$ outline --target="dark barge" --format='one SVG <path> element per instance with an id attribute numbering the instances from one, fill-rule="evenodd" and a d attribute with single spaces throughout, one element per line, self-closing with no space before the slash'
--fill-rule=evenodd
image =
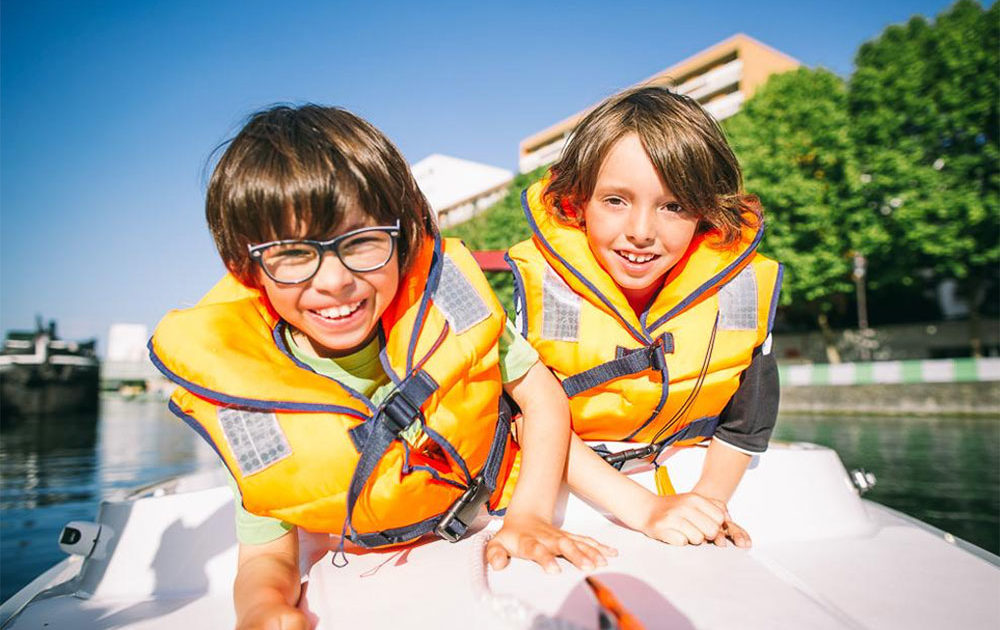
<path id="1" fill-rule="evenodd" d="M 96 339 L 78 342 L 59 339 L 56 334 L 55 322 L 51 321 L 45 327 L 39 318 L 35 331 L 9 331 L 0 350 L 0 415 L 5 416 L 92 411 L 98 407 L 100 363 L 96 355 Z"/>

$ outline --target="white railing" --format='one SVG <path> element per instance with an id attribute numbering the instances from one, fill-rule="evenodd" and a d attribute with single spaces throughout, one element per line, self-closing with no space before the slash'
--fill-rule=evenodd
<path id="1" fill-rule="evenodd" d="M 551 142 L 531 152 L 520 158 L 519 163 L 519 169 L 522 174 L 533 170 L 541 166 L 554 162 L 559 156 L 568 139 L 568 135 L 564 135 Z"/>
<path id="2" fill-rule="evenodd" d="M 716 119 L 720 121 L 736 113 L 740 108 L 745 99 L 743 92 L 734 92 L 732 93 L 703 105 L 704 109 Z"/>
<path id="3" fill-rule="evenodd" d="M 675 88 L 676 92 L 687 95 L 697 100 L 739 82 L 742 76 L 743 64 L 742 60 L 736 59 L 689 80 Z"/>

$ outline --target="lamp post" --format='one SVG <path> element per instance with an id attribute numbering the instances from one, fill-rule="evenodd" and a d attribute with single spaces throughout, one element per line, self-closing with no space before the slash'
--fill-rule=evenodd
<path id="1" fill-rule="evenodd" d="M 861 358 L 866 361 L 871 359 L 870 350 L 867 343 L 868 319 L 865 285 L 865 281 L 867 261 L 864 255 L 860 252 L 855 251 L 853 254 L 853 265 L 852 276 L 854 280 L 856 288 L 856 292 L 858 327 L 862 337 L 860 348 Z"/>

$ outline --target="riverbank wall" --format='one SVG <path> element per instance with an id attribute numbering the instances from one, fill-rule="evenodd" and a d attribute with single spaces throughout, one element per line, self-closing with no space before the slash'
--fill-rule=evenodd
<path id="1" fill-rule="evenodd" d="M 781 393 L 780 413 L 817 413 L 899 415 L 971 415 L 1000 417 L 1000 358 L 977 359 L 963 358 L 913 361 L 890 361 L 825 364 L 780 365 Z"/>

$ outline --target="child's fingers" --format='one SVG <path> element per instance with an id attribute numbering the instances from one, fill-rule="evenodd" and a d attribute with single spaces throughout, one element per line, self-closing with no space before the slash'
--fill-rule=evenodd
<path id="1" fill-rule="evenodd" d="M 509 564 L 510 554 L 500 541 L 494 538 L 487 544 L 485 553 L 487 562 L 495 570 L 502 570 Z"/>
<path id="2" fill-rule="evenodd" d="M 573 541 L 580 550 L 583 553 L 588 557 L 595 566 L 606 566 L 607 562 L 606 555 L 616 555 L 617 551 L 598 542 L 588 537 L 565 533 L 566 537 Z"/>
<path id="3" fill-rule="evenodd" d="M 591 570 L 598 566 L 597 562 L 588 552 L 584 550 L 584 546 L 574 541 L 569 537 L 563 536 L 558 539 L 557 545 L 559 554 L 573 565 L 582 570 Z"/>
<path id="4" fill-rule="evenodd" d="M 685 534 L 677 529 L 671 528 L 663 528 L 656 532 L 656 538 L 668 544 L 676 546 L 683 546 L 689 543 Z"/>
<path id="5" fill-rule="evenodd" d="M 692 494 L 690 506 L 711 520 L 717 530 L 728 518 L 728 513 L 724 505 L 720 506 L 714 501 L 698 495 Z"/>
<path id="6" fill-rule="evenodd" d="M 701 538 L 701 543 L 705 540 L 713 540 L 720 535 L 723 521 L 716 522 L 712 515 L 707 514 L 696 507 L 691 507 L 682 511 L 678 516 L 685 520 L 691 525 L 698 530 Z M 696 542 L 689 537 L 693 544 L 700 544 L 700 542 Z"/>
<path id="7" fill-rule="evenodd" d="M 537 563 L 548 573 L 552 574 L 560 572 L 555 555 L 542 544 L 535 540 L 534 543 L 528 546 L 524 557 Z"/>
<path id="8" fill-rule="evenodd" d="M 582 541 L 575 541 L 577 545 L 583 553 L 585 553 L 595 566 L 607 566 L 607 560 L 604 553 L 602 553 L 601 549 L 589 543 Z"/>
<path id="9" fill-rule="evenodd" d="M 741 527 L 731 521 L 727 521 L 726 526 L 726 530 L 729 537 L 738 548 L 749 548 L 753 545 L 751 539 L 746 531 Z"/>
<path id="10" fill-rule="evenodd" d="M 588 536 L 573 534 L 567 534 L 577 542 L 582 543 L 594 548 L 604 556 L 617 556 L 618 552 L 617 549 L 604 544 Z"/>

